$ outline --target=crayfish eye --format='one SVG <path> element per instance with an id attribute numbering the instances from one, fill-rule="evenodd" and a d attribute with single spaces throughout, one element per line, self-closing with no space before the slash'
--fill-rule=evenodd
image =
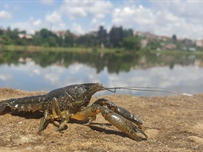
<path id="1" fill-rule="evenodd" d="M 86 90 L 90 90 L 92 88 L 92 84 L 84 84 L 83 86 Z"/>
<path id="2" fill-rule="evenodd" d="M 98 84 L 96 83 L 87 83 L 89 84 L 84 84 L 84 86 L 86 90 L 90 90 L 94 88 L 96 89 L 98 86 Z"/>

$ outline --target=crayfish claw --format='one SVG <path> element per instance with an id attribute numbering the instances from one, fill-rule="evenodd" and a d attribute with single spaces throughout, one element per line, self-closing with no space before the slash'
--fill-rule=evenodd
<path id="1" fill-rule="evenodd" d="M 104 107 L 101 107 L 101 112 L 104 118 L 121 131 L 125 133 L 133 139 L 138 141 L 147 140 L 148 137 L 140 127 L 140 126 L 135 125 L 132 121 L 128 120 L 122 116 L 118 114 L 111 110 Z"/>

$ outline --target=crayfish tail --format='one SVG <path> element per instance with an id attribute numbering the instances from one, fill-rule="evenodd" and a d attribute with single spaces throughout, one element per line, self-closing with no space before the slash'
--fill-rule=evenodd
<path id="1" fill-rule="evenodd" d="M 37 96 L 31 96 L 19 98 L 14 98 L 2 101 L 0 101 L 0 114 L 7 108 L 5 107 L 9 107 L 12 110 L 17 110 L 19 112 L 21 111 L 28 112 L 32 111 L 33 112 L 40 110 L 42 110 L 42 104 L 45 99 L 45 96 L 41 95 Z"/>
<path id="2" fill-rule="evenodd" d="M 3 113 L 3 112 L 6 108 L 8 105 L 6 101 L 0 101 L 0 114 Z"/>

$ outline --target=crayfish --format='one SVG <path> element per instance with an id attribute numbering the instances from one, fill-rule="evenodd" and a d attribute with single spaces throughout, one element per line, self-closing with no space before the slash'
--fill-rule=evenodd
<path id="1" fill-rule="evenodd" d="M 147 139 L 147 136 L 142 129 L 142 121 L 137 118 L 137 117 L 127 110 L 123 108 L 118 106 L 113 102 L 103 98 L 97 100 L 92 104 L 88 106 L 92 95 L 99 91 L 106 90 L 113 92 L 116 92 L 117 89 L 140 90 L 143 90 L 143 88 L 126 87 L 122 87 L 104 88 L 101 84 L 97 83 L 88 83 L 84 84 L 77 84 L 68 86 L 53 90 L 48 93 L 43 95 L 23 97 L 21 98 L 16 98 L 0 101 L 0 114 L 8 107 L 9 107 L 13 110 L 29 112 L 33 112 L 40 111 L 44 113 L 44 115 L 41 119 L 39 128 L 38 133 L 40 134 L 46 127 L 49 122 L 54 122 L 55 120 L 60 121 L 60 123 L 57 129 L 59 131 L 63 130 L 64 128 L 71 119 L 78 120 L 87 120 L 89 125 L 95 119 L 97 114 L 101 113 L 104 118 L 110 123 L 121 131 L 125 133 L 130 137 L 135 140 L 139 141 Z M 142 135 L 142 137 L 137 135 L 138 133 Z M 164 92 L 169 92 L 168 90 Z"/>

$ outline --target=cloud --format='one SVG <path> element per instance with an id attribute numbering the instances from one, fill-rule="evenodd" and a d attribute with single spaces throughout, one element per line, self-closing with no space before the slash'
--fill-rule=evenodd
<path id="1" fill-rule="evenodd" d="M 32 20 L 31 23 L 32 24 L 35 26 L 40 26 L 42 22 L 41 19 L 36 19 L 38 20 Z"/>
<path id="2" fill-rule="evenodd" d="M 11 28 L 17 28 L 21 30 L 26 30 L 27 32 L 28 33 L 33 34 L 37 31 L 41 30 L 42 28 L 46 28 L 50 30 L 50 28 L 55 31 L 62 30 L 66 30 L 67 28 L 66 24 L 62 22 L 61 18 L 59 14 L 56 13 L 58 12 L 53 12 L 52 14 L 48 15 L 45 16 L 45 20 L 39 19 L 34 19 L 32 16 L 28 21 L 22 22 L 18 22 L 11 25 Z M 85 33 L 83 32 L 82 32 L 82 28 L 76 25 L 75 30 L 78 29 L 79 32 Z M 51 26 L 50 24 L 51 22 Z"/>
<path id="3" fill-rule="evenodd" d="M 100 25 L 104 26 L 105 24 L 106 23 L 99 18 L 95 17 L 96 18 L 93 18 L 90 24 L 90 30 L 98 30 L 99 26 L 102 26 Z"/>
<path id="4" fill-rule="evenodd" d="M 85 33 L 81 25 L 76 23 L 73 23 L 72 26 L 72 31 L 75 33 L 81 35 L 79 34 L 84 34 Z"/>
<path id="5" fill-rule="evenodd" d="M 10 12 L 3 10 L 1 10 L 0 13 L 0 19 L 12 19 L 12 14 Z"/>
<path id="6" fill-rule="evenodd" d="M 44 23 L 43 25 L 41 19 L 34 19 L 32 16 L 28 21 L 15 23 L 10 26 L 13 28 L 19 28 L 21 30 L 25 30 L 29 33 L 34 34 L 36 30 L 37 31 L 40 30 L 44 25 Z"/>
<path id="7" fill-rule="evenodd" d="M 202 19 L 203 15 L 203 11 L 202 9 L 203 5 L 202 1 L 181 0 L 165 1 L 164 2 L 151 0 L 152 8 L 153 10 L 157 10 L 168 11 L 181 18 L 188 18 L 189 20 L 194 19 Z"/>
<path id="8" fill-rule="evenodd" d="M 193 2 L 189 1 L 151 1 L 152 7 L 148 8 L 131 2 L 130 5 L 115 7 L 112 13 L 112 24 L 125 26 L 123 27 L 128 28 L 132 28 L 138 31 L 148 31 L 160 35 L 164 35 L 171 36 L 175 33 L 178 37 L 185 38 L 185 37 L 192 38 L 202 38 L 203 24 L 202 20 L 203 16 L 203 10 L 199 8 L 203 8 L 203 3 L 197 1 Z"/>
<path id="9" fill-rule="evenodd" d="M 51 14 L 49 14 L 45 16 L 45 20 L 50 23 L 61 23 L 62 22 L 61 15 L 59 12 L 55 11 Z"/>
<path id="10" fill-rule="evenodd" d="M 62 73 L 45 73 L 44 77 L 46 81 L 47 79 L 49 81 L 53 84 L 57 84 L 58 80 L 59 82 L 59 78 L 61 74 Z"/>
<path id="11" fill-rule="evenodd" d="M 113 8 L 113 4 L 109 1 L 85 1 L 69 0 L 65 0 L 63 5 L 61 6 L 60 11 L 67 16 L 68 16 L 69 19 L 74 20 L 80 18 L 92 18 L 88 30 L 97 30 L 100 25 L 105 25 L 105 23 L 104 21 L 107 14 L 110 14 Z"/>
<path id="12" fill-rule="evenodd" d="M 96 17 L 100 17 L 101 18 L 105 17 L 106 14 L 110 13 L 113 6 L 110 1 L 83 1 L 69 0 L 65 0 L 63 5 L 61 7 L 61 11 L 67 15 L 70 19 L 74 19 L 80 17 L 85 17 L 89 15 Z"/>
<path id="13" fill-rule="evenodd" d="M 39 15 L 39 13 L 31 14 L 35 19 L 29 19 L 22 21 L 24 17 L 20 18 L 22 22 L 16 22 L 12 20 L 17 19 L 17 13 L 25 11 L 24 9 L 25 5 L 20 6 L 20 11 L 16 11 L 13 6 L 9 3 L 9 5 L 5 4 L 2 5 L 4 10 L 0 10 L 0 20 L 13 19 L 8 23 L 2 23 L 1 27 L 2 26 L 9 26 L 13 27 L 15 25 L 17 28 L 27 30 L 33 33 L 37 30 L 44 28 L 55 30 L 64 30 L 73 28 L 74 32 L 78 34 L 84 34 L 82 33 L 98 29 L 100 25 L 105 25 L 108 30 L 114 25 L 119 26 L 123 26 L 123 28 L 131 28 L 137 31 L 147 31 L 159 35 L 164 35 L 171 36 L 174 34 L 176 34 L 178 38 L 191 38 L 196 39 L 203 38 L 203 20 L 202 22 L 203 14 L 203 2 L 198 0 L 193 1 L 189 0 L 173 0 L 169 1 L 167 0 L 161 1 L 153 0 L 149 0 L 145 2 L 141 1 L 130 0 L 126 1 L 119 1 L 119 2 L 107 0 L 85 0 L 81 1 L 77 0 L 66 0 L 62 1 L 46 0 L 40 0 L 40 2 L 46 5 L 56 4 L 52 13 L 48 13 L 52 8 L 49 6 L 44 6 L 40 5 L 38 9 L 43 9 L 43 11 L 40 11 L 40 16 L 33 16 L 34 15 Z M 12 9 L 13 7 L 12 11 L 7 11 Z M 26 14 L 28 17 L 30 16 Z"/>
<path id="14" fill-rule="evenodd" d="M 134 27 L 136 30 L 135 26 L 139 28 L 143 28 L 141 27 L 145 26 L 145 29 L 149 24 L 153 24 L 154 22 L 154 15 L 151 10 L 140 5 L 141 6 L 128 6 L 117 8 L 114 9 L 112 15 L 112 24 L 118 25 L 122 25 L 126 27 L 126 28 L 130 28 Z M 149 28 L 148 29 L 149 31 Z"/>
<path id="15" fill-rule="evenodd" d="M 54 2 L 54 0 L 40 0 L 42 4 L 48 5 L 52 5 Z"/>
<path id="16" fill-rule="evenodd" d="M 0 80 L 4 81 L 8 81 L 8 80 L 12 79 L 12 75 L 11 74 L 7 74 L 3 73 L 4 74 L 0 74 Z"/>

